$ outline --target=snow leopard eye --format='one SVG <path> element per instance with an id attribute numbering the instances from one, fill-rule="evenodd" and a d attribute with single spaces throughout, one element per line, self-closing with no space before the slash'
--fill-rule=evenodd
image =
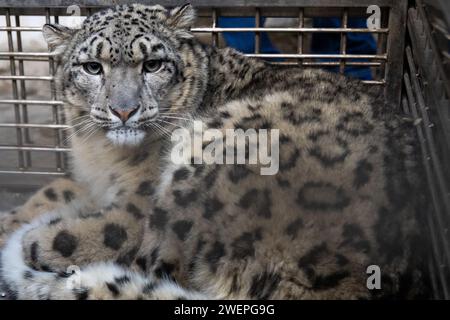
<path id="1" fill-rule="evenodd" d="M 162 66 L 162 61 L 160 60 L 149 60 L 143 63 L 143 71 L 149 73 L 154 73 L 160 70 Z"/>
<path id="2" fill-rule="evenodd" d="M 83 69 L 89 74 L 94 75 L 98 75 L 102 73 L 102 67 L 100 63 L 94 62 L 90 62 L 83 64 Z"/>

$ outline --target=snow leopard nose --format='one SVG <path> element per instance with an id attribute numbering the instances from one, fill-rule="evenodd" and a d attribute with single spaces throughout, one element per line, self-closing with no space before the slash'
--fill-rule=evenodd
<path id="1" fill-rule="evenodd" d="M 123 108 L 115 108 L 109 107 L 112 114 L 113 114 L 124 122 L 124 123 L 139 110 L 139 106 L 138 106 L 134 108 L 121 109 Z"/>

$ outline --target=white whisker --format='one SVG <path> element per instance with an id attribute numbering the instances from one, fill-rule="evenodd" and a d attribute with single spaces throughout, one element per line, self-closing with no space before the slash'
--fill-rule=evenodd
<path id="1" fill-rule="evenodd" d="M 157 128 L 162 135 L 162 136 L 166 137 L 170 139 L 171 137 L 171 132 L 166 128 L 155 122 L 151 123 Z"/>
<path id="2" fill-rule="evenodd" d="M 92 122 L 90 122 L 84 126 L 74 130 L 74 132 L 72 132 L 72 134 L 65 139 L 64 139 L 63 143 L 67 143 L 76 135 L 88 132 L 94 127 L 96 126 L 96 124 Z"/>
<path id="3" fill-rule="evenodd" d="M 160 117 L 171 119 L 176 119 L 188 121 L 193 121 L 193 119 L 186 118 L 173 116 L 167 116 L 164 114 L 165 115 L 160 115 Z"/>
<path id="4" fill-rule="evenodd" d="M 157 119 L 157 121 L 160 121 L 174 126 L 178 127 L 182 129 L 188 129 L 182 126 L 181 125 L 166 121 L 161 119 Z"/>
<path id="5" fill-rule="evenodd" d="M 87 141 L 91 136 L 97 132 L 98 132 L 98 129 L 100 129 L 96 126 L 95 125 L 91 131 L 90 129 L 90 131 L 87 135 L 82 141 L 81 143 L 83 143 L 87 142 Z"/>

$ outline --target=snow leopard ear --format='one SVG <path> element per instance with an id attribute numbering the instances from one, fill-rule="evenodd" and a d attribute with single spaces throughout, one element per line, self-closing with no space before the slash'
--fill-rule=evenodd
<path id="1" fill-rule="evenodd" d="M 196 18 L 196 14 L 195 10 L 190 3 L 185 4 L 185 5 L 172 9 L 170 12 L 167 20 L 167 24 L 172 27 L 178 29 L 190 29 L 194 22 Z"/>
<path id="2" fill-rule="evenodd" d="M 58 55 L 64 52 L 69 42 L 75 32 L 75 30 L 69 28 L 58 24 L 45 24 L 42 29 L 44 38 L 49 46 L 50 51 Z"/>

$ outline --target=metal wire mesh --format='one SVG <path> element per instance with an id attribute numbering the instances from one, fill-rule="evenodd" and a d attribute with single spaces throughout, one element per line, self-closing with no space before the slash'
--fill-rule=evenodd
<path id="1" fill-rule="evenodd" d="M 408 42 L 405 52 L 407 68 L 403 77 L 404 82 L 405 94 L 402 100 L 403 109 L 414 117 L 417 129 L 418 138 L 421 146 L 423 162 L 430 196 L 430 212 L 423 216 L 431 245 L 430 276 L 435 298 L 450 299 L 450 236 L 449 232 L 450 222 L 450 195 L 449 188 L 450 174 L 448 164 L 450 160 L 450 90 L 443 62 L 444 57 L 436 45 L 432 30 L 421 0 L 417 0 L 417 6 L 409 9 L 407 22 Z"/>
<path id="2" fill-rule="evenodd" d="M 401 80 L 398 75 L 402 72 L 404 25 L 406 10 L 406 1 L 391 1 L 383 0 L 360 1 L 356 4 L 352 1 L 279 1 L 269 4 L 265 1 L 254 0 L 250 2 L 230 1 L 223 8 L 221 1 L 192 1 L 199 11 L 198 24 L 191 30 L 202 40 L 218 46 L 224 46 L 223 36 L 224 32 L 233 33 L 251 32 L 254 37 L 254 51 L 249 56 L 264 58 L 274 63 L 299 65 L 307 67 L 338 67 L 341 74 L 349 67 L 370 67 L 375 78 L 364 82 L 370 85 L 385 86 L 386 99 L 394 106 L 398 106 L 400 99 Z M 41 26 L 45 22 L 57 22 L 67 14 L 67 6 L 73 4 L 67 1 L 17 1 L 0 0 L 0 39 L 7 44 L 0 51 L 0 61 L 9 65 L 0 71 L 0 107 L 3 112 L 12 112 L 9 121 L 4 121 L 5 116 L 0 118 L 0 160 L 0 184 L 41 184 L 53 176 L 64 175 L 67 170 L 65 155 L 70 149 L 65 140 L 65 128 L 62 107 L 63 102 L 56 97 L 54 87 L 54 67 L 52 55 L 42 45 L 38 48 L 24 48 L 24 35 L 42 41 Z M 307 43 L 312 33 L 339 34 L 341 39 L 339 53 L 333 54 L 310 53 Z M 373 34 L 377 44 L 377 52 L 373 54 L 351 54 L 347 52 L 347 35 L 367 32 Z M 379 29 L 353 28 L 348 26 L 349 17 L 368 17 L 366 11 L 367 5 L 378 5 L 381 9 L 381 25 Z M 261 51 L 261 36 L 263 32 L 283 43 L 283 39 L 294 38 L 296 44 L 291 49 L 276 53 L 266 53 Z M 218 19 L 224 16 L 241 16 L 254 17 L 255 26 L 244 28 L 240 27 L 226 28 L 219 26 Z M 319 28 L 311 26 L 309 20 L 314 17 L 339 17 L 342 25 L 337 28 Z M 105 1 L 84 1 L 85 6 L 80 7 L 82 16 L 100 9 Z M 289 17 L 294 23 L 290 25 L 274 26 L 263 25 L 261 17 L 280 19 Z M 29 15 L 42 17 L 41 25 L 30 25 L 26 23 Z M 41 68 L 35 75 L 27 71 L 33 64 L 49 64 L 45 69 Z M 182 1 L 158 1 L 161 5 L 172 6 L 182 4 Z M 43 114 L 45 109 L 47 117 L 38 123 L 36 119 L 36 112 Z M 46 131 L 45 144 L 36 138 L 41 131 Z M 43 94 L 30 94 L 30 87 L 36 88 L 37 83 L 39 88 L 33 90 Z M 3 141 L 2 136 L 12 137 L 9 141 Z"/>
<path id="3" fill-rule="evenodd" d="M 253 51 L 246 54 L 280 64 L 299 65 L 303 67 L 334 67 L 342 74 L 350 67 L 369 68 L 374 78 L 364 83 L 383 87 L 386 99 L 394 108 L 401 108 L 416 119 L 418 139 L 421 146 L 424 166 L 431 202 L 432 212 L 424 217 L 431 243 L 430 274 L 436 298 L 450 298 L 450 232 L 450 195 L 449 191 L 450 171 L 450 93 L 448 75 L 450 64 L 449 50 L 444 49 L 450 38 L 447 26 L 434 19 L 428 23 L 422 1 L 416 0 L 417 5 L 407 10 L 408 0 L 276 0 L 269 2 L 261 0 L 229 0 L 225 2 L 217 0 L 192 0 L 192 4 L 197 8 L 199 17 L 197 24 L 192 30 L 200 40 L 220 47 L 225 46 L 224 35 L 228 33 L 251 33 L 254 41 Z M 0 186 L 28 185 L 41 185 L 56 176 L 65 175 L 68 170 L 66 155 L 70 150 L 66 137 L 62 102 L 55 92 L 53 57 L 47 51 L 40 34 L 42 23 L 63 21 L 68 14 L 66 9 L 74 3 L 70 0 L 30 0 L 24 1 L 0 0 Z M 312 53 L 310 43 L 312 34 L 334 34 L 339 36 L 339 53 Z M 349 54 L 348 45 L 349 34 L 372 34 L 376 42 L 376 53 Z M 353 17 L 368 17 L 366 10 L 369 5 L 377 5 L 381 9 L 380 28 L 374 29 L 349 27 L 349 20 Z M 219 23 L 221 17 L 237 17 L 254 17 L 254 25 L 250 27 L 224 27 Z M 83 17 L 107 5 L 113 5 L 117 1 L 84 0 L 80 12 Z M 316 17 L 337 17 L 342 24 L 338 27 L 314 27 L 310 20 Z M 263 35 L 268 35 L 281 52 L 269 54 L 262 49 Z M 158 0 L 159 4 L 171 7 L 185 3 L 177 0 Z M 30 23 L 29 17 L 40 19 L 38 23 Z M 268 23 L 269 19 L 291 23 Z M 424 0 L 433 3 L 444 2 L 437 0 Z M 40 43 L 31 45 L 32 39 Z M 136 1 L 119 1 L 123 3 Z M 403 71 L 404 60 L 406 67 Z"/>

